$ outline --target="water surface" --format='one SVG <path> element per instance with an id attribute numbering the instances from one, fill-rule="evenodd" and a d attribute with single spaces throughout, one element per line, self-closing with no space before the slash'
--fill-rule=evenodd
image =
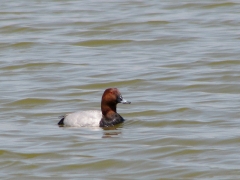
<path id="1" fill-rule="evenodd" d="M 1 3 L 0 14 L 0 122 L 0 179 L 136 179 L 205 179 L 209 180 L 230 179 L 240 179 L 240 157 L 239 152 L 240 142 L 239 121 L 240 59 L 239 48 L 240 3 L 236 1 L 187 1 L 177 2 L 172 0 L 163 2 L 155 1 L 79 1 L 20 1 L 12 0 Z M 118 112 L 126 119 L 125 123 L 111 130 L 104 130 L 100 128 L 58 128 L 57 123 L 60 115 L 78 110 L 99 109 L 102 92 L 108 87 L 117 87 L 122 93 L 123 97 L 132 102 L 131 106 L 118 104 Z"/>

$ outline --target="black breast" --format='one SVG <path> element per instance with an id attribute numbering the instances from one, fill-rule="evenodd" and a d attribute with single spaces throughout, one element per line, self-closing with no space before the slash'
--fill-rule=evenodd
<path id="1" fill-rule="evenodd" d="M 100 127 L 108 127 L 116 125 L 121 123 L 125 121 L 124 120 L 119 114 L 116 113 L 110 117 L 107 117 L 103 116 L 99 124 Z"/>

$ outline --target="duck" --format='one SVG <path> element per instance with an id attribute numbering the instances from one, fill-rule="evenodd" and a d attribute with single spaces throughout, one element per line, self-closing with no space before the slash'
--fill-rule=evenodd
<path id="1" fill-rule="evenodd" d="M 101 111 L 99 110 L 94 110 L 78 111 L 61 116 L 61 120 L 57 123 L 60 127 L 64 126 L 73 127 L 97 127 L 95 126 L 102 127 L 111 127 L 124 122 L 125 121 L 123 117 L 119 114 L 117 112 L 117 104 L 119 103 L 126 104 L 130 104 L 131 102 L 124 99 L 123 98 L 120 92 L 117 88 L 109 88 L 104 91 L 104 92 L 102 96 L 101 103 Z"/>

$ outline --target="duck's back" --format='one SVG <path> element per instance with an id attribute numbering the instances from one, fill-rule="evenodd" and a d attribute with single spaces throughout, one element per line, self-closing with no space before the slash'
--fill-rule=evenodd
<path id="1" fill-rule="evenodd" d="M 65 126 L 76 127 L 99 127 L 99 123 L 102 117 L 102 112 L 97 110 L 89 110 L 87 111 L 79 111 L 72 113 L 66 115 L 64 119 L 64 124 Z"/>

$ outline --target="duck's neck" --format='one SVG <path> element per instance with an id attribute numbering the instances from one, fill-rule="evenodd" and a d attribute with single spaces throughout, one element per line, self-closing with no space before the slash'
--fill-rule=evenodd
<path id="1" fill-rule="evenodd" d="M 101 109 L 103 116 L 107 117 L 107 116 L 111 115 L 110 116 L 113 114 L 117 113 L 116 110 L 116 104 L 111 104 L 101 103 Z"/>

